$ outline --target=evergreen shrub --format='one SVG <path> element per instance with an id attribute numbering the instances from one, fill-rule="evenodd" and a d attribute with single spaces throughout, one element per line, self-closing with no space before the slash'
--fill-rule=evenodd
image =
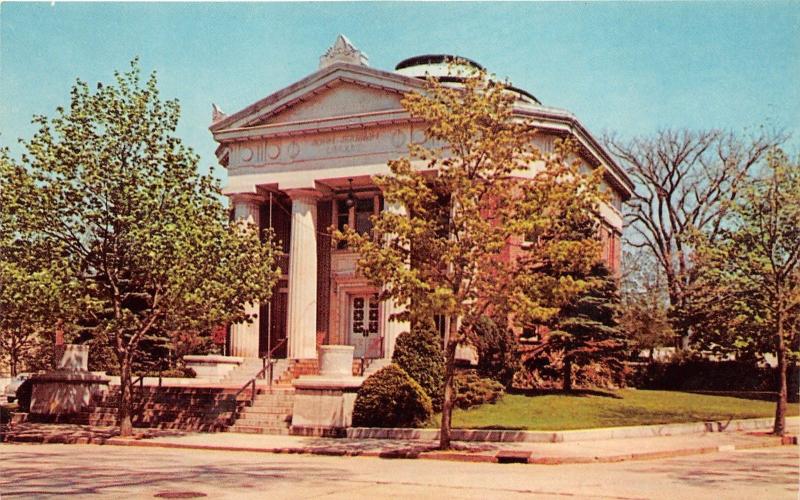
<path id="1" fill-rule="evenodd" d="M 422 387 L 431 400 L 434 411 L 440 411 L 443 399 L 443 389 L 445 365 L 442 347 L 442 340 L 434 328 L 414 328 L 411 332 L 402 332 L 397 339 L 392 360 Z"/>
<path id="2" fill-rule="evenodd" d="M 425 423 L 430 417 L 432 413 L 431 400 L 419 384 L 410 377 L 405 371 L 395 364 L 390 364 L 373 374 L 365 380 L 358 392 L 354 406 L 352 423 L 354 427 L 418 427 Z"/>
<path id="3" fill-rule="evenodd" d="M 456 395 L 455 406 L 462 409 L 467 409 L 474 406 L 479 406 L 487 403 L 494 404 L 504 393 L 504 389 L 503 385 L 492 379 L 480 377 L 474 370 L 470 370 L 456 373 L 455 378 L 455 383 Z"/>
<path id="4" fill-rule="evenodd" d="M 483 377 L 487 377 L 497 381 L 506 387 L 510 387 L 516 373 L 520 367 L 520 359 L 517 338 L 512 330 L 501 325 L 509 323 L 501 318 L 495 319 L 485 316 L 481 316 L 473 328 L 473 334 L 469 342 L 476 348 L 479 357 L 477 369 L 479 374 Z"/>

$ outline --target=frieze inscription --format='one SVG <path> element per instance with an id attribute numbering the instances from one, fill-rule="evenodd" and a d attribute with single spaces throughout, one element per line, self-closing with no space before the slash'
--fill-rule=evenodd
<path id="1" fill-rule="evenodd" d="M 368 131 L 364 132 L 356 132 L 339 135 L 315 138 L 311 140 L 312 147 L 320 148 L 320 151 L 326 154 L 335 154 L 359 152 L 364 144 L 372 143 L 379 140 L 381 134 L 377 131 Z"/>
<path id="2" fill-rule="evenodd" d="M 411 135 L 411 131 L 400 126 L 380 129 L 364 129 L 323 133 L 315 136 L 307 136 L 299 138 L 287 138 L 245 142 L 233 146 L 232 159 L 235 166 L 252 166 L 340 157 L 356 156 L 366 154 L 396 152 L 405 151 L 405 146 Z M 424 134 L 418 132 L 413 138 L 424 140 Z"/>

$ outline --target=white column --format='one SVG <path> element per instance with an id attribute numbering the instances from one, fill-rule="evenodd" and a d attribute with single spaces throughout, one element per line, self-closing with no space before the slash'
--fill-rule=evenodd
<path id="1" fill-rule="evenodd" d="M 230 354 L 234 356 L 249 357 L 259 357 L 259 303 L 252 303 L 245 306 L 245 311 L 252 318 L 250 323 L 240 323 L 231 325 Z M 232 199 L 234 206 L 234 220 L 254 225 L 256 229 L 260 227 L 260 207 L 263 200 L 257 195 L 234 195 Z"/>
<path id="2" fill-rule="evenodd" d="M 312 190 L 291 190 L 286 192 L 292 200 L 291 228 L 289 260 L 288 289 L 288 358 L 293 359 L 308 359 L 317 357 L 316 344 L 317 282 L 317 204 L 318 193 Z"/>
<path id="3" fill-rule="evenodd" d="M 406 321 L 390 321 L 390 317 L 394 314 L 403 312 L 404 308 L 397 305 L 391 298 L 382 303 L 381 331 L 384 338 L 384 357 L 391 359 L 397 338 L 399 334 L 405 331 L 410 331 L 410 322 Z M 407 215 L 407 211 L 405 205 L 394 203 L 387 203 L 385 209 L 386 211 L 400 215 Z M 386 240 L 391 240 L 391 235 Z"/>

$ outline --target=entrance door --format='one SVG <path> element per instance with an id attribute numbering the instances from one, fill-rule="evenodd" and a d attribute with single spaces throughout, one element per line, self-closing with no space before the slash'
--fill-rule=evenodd
<path id="1" fill-rule="evenodd" d="M 354 357 L 378 358 L 382 357 L 382 338 L 379 332 L 379 303 L 377 293 L 367 295 L 354 295 L 350 297 L 349 306 L 349 328 L 350 344 L 354 346 Z"/>
<path id="2" fill-rule="evenodd" d="M 287 355 L 287 316 L 288 294 L 284 289 L 279 289 L 276 287 L 269 304 L 262 304 L 259 317 L 260 323 L 260 332 L 259 353 L 261 357 L 266 356 L 269 351 L 273 350 L 272 358 L 285 358 Z"/>

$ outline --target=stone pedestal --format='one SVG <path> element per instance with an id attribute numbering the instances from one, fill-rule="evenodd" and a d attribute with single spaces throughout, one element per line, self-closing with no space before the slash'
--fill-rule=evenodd
<path id="1" fill-rule="evenodd" d="M 244 361 L 244 358 L 235 356 L 207 355 L 185 355 L 183 359 L 187 367 L 193 369 L 196 375 L 196 378 L 214 382 L 221 380 Z"/>
<path id="2" fill-rule="evenodd" d="M 319 357 L 319 377 L 335 378 L 333 379 L 352 377 L 352 368 L 354 356 L 354 346 L 348 345 L 323 345 L 319 347 L 318 355 Z"/>
<path id="3" fill-rule="evenodd" d="M 88 363 L 88 346 L 66 344 L 59 347 L 57 354 L 57 363 L 58 369 L 41 374 L 31 376 L 32 391 L 30 413 L 50 419 L 64 417 L 85 411 L 91 406 L 93 399 L 99 397 L 108 390 L 109 378 L 87 371 Z"/>
<path id="4" fill-rule="evenodd" d="M 320 375 L 302 376 L 294 380 L 295 393 L 292 418 L 291 434 L 340 437 L 346 435 L 346 429 L 352 425 L 352 414 L 357 391 L 363 382 L 363 377 L 352 377 L 353 346 L 335 346 L 319 346 Z"/>

